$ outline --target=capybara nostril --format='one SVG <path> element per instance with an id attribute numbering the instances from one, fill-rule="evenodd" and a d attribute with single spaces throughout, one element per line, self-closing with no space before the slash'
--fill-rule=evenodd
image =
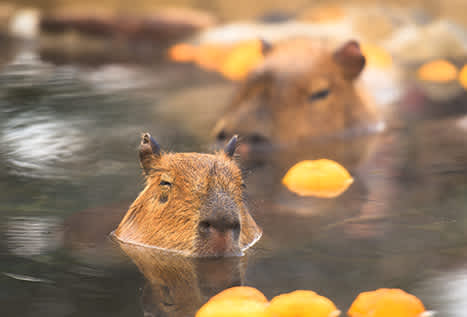
<path id="1" fill-rule="evenodd" d="M 198 228 L 201 234 L 208 234 L 210 231 L 212 227 L 210 223 L 207 221 L 201 221 L 198 226 Z"/>
<path id="2" fill-rule="evenodd" d="M 224 233 L 230 230 L 235 233 L 240 231 L 240 223 L 239 219 L 230 217 L 226 216 L 221 216 L 223 217 L 218 217 L 210 219 L 205 219 L 200 221 L 198 227 L 199 231 L 203 234 L 205 233 L 209 233 L 213 231 Z"/>
<path id="3" fill-rule="evenodd" d="M 239 239 L 241 226 L 238 218 L 233 219 L 230 217 L 224 215 L 200 221 L 198 228 L 200 242 L 203 246 L 206 255 L 213 256 L 221 256 L 236 255 L 240 253 L 238 246 L 238 241 Z"/>

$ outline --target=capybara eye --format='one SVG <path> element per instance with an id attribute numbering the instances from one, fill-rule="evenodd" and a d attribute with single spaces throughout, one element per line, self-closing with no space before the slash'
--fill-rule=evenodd
<path id="1" fill-rule="evenodd" d="M 329 95 L 330 91 L 329 89 L 324 89 L 310 95 L 308 98 L 310 102 L 325 98 Z"/>
<path id="2" fill-rule="evenodd" d="M 159 184 L 161 186 L 170 186 L 173 184 L 169 182 L 164 180 L 161 180 Z"/>

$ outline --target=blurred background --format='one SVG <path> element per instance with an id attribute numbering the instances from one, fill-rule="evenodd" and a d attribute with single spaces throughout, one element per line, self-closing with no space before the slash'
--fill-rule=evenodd
<path id="1" fill-rule="evenodd" d="M 467 0 L 359 1 L 226 1 L 214 0 L 128 1 L 124 0 L 80 1 L 1 1 L 0 7 L 0 316 L 191 316 L 210 296 L 231 285 L 245 284 L 259 288 L 268 298 L 297 289 L 311 289 L 332 299 L 344 313 L 358 293 L 382 287 L 399 287 L 419 297 L 428 309 L 438 311 L 440 316 L 465 316 L 467 309 L 467 88 Z M 274 45 L 293 36 L 338 43 L 357 38 L 368 61 L 361 80 L 376 101 L 389 129 L 375 141 L 345 142 L 345 153 L 336 156 L 356 181 L 337 198 L 297 197 L 280 183 L 286 171 L 299 160 L 322 158 L 314 145 L 292 146 L 253 163 L 239 160 L 244 167 L 251 212 L 265 234 L 246 260 L 176 260 L 159 255 L 138 254 L 138 250 L 123 250 L 108 237 L 143 186 L 136 151 L 141 132 L 149 131 L 166 151 L 211 152 L 215 141 L 211 130 L 228 105 L 239 83 L 262 58 L 250 53 L 249 41 L 263 39 Z M 184 274 L 171 275 L 173 266 Z M 342 149 L 330 144 L 332 153 Z M 223 66 L 234 65 L 232 73 Z"/>

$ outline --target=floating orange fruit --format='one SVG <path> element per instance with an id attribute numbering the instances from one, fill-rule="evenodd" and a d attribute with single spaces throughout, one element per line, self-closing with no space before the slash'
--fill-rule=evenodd
<path id="1" fill-rule="evenodd" d="M 221 66 L 224 62 L 231 48 L 227 46 L 221 45 L 212 44 L 203 45 L 198 47 L 198 52 L 195 59 L 195 63 L 202 68 L 209 70 L 218 71 Z"/>
<path id="2" fill-rule="evenodd" d="M 440 59 L 433 61 L 429 62 L 421 66 L 418 70 L 417 74 L 419 79 L 424 81 L 441 82 L 448 82 L 456 79 L 458 74 L 458 70 L 456 66 L 449 62 L 445 60 Z"/>
<path id="3" fill-rule="evenodd" d="M 194 61 L 198 52 L 197 48 L 191 45 L 183 43 L 182 43 L 174 45 L 170 48 L 168 53 L 169 55 L 170 60 L 177 62 L 190 62 Z"/>
<path id="4" fill-rule="evenodd" d="M 267 317 L 265 309 L 268 305 L 268 301 L 260 291 L 250 287 L 233 287 L 235 288 L 228 289 L 216 295 L 212 298 L 198 310 L 196 317 L 248 317 Z"/>
<path id="5" fill-rule="evenodd" d="M 210 70 L 214 70 L 218 71 L 225 62 L 226 57 L 232 49 L 230 46 L 223 45 L 209 44 L 198 46 L 194 46 L 187 44 L 181 43 L 171 47 L 168 52 L 169 57 L 172 61 L 179 62 L 191 62 L 195 63 L 199 66 L 204 69 Z"/>
<path id="6" fill-rule="evenodd" d="M 362 44 L 361 47 L 362 52 L 366 59 L 369 66 L 380 68 L 389 68 L 392 64 L 392 57 L 390 53 L 381 47 L 369 44 Z"/>
<path id="7" fill-rule="evenodd" d="M 227 55 L 225 62 L 220 69 L 220 72 L 226 77 L 233 80 L 239 80 L 245 78 L 251 69 L 255 67 L 258 63 L 262 61 L 263 57 L 262 50 L 262 45 L 261 41 L 257 40 L 253 40 L 240 43 L 234 47 L 232 51 Z"/>
<path id="8" fill-rule="evenodd" d="M 298 290 L 293 292 L 279 295 L 273 298 L 266 310 L 268 317 L 336 317 L 340 315 L 340 311 L 336 307 L 332 301 L 312 291 L 304 290 Z"/>
<path id="9" fill-rule="evenodd" d="M 328 198 L 336 197 L 343 193 L 353 183 L 353 179 L 346 169 L 336 162 L 326 159 L 313 160 L 315 161 L 308 160 L 302 161 L 291 167 L 282 180 L 282 183 L 291 191 L 301 196 L 312 196 Z"/>
<path id="10" fill-rule="evenodd" d="M 419 317 L 425 310 L 423 303 L 416 297 L 399 289 L 386 289 L 382 288 L 374 291 L 360 293 L 352 304 L 347 314 L 351 317 L 392 317 L 396 316 L 401 317 Z"/>
<path id="11" fill-rule="evenodd" d="M 195 316 L 198 317 L 267 317 L 265 310 L 268 304 L 259 302 L 253 301 L 234 299 L 226 299 L 222 300 L 214 301 L 212 302 L 210 301 L 201 307 L 198 311 Z"/>
<path id="12" fill-rule="evenodd" d="M 465 89 L 467 90 L 467 64 L 465 65 L 464 65 L 460 72 L 459 77 L 459 81 L 464 88 Z"/>

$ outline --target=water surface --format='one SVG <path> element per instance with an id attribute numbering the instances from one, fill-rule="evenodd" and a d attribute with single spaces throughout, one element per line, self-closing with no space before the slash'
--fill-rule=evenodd
<path id="1" fill-rule="evenodd" d="M 136 66 L 110 65 L 99 67 L 57 66 L 40 60 L 32 47 L 20 48 L 2 64 L 0 75 L 0 310 L 3 316 L 130 316 L 156 315 L 181 316 L 190 315 L 210 296 L 229 286 L 244 284 L 260 288 L 268 298 L 294 289 L 311 289 L 331 298 L 343 312 L 360 292 L 382 287 L 398 287 L 419 296 L 429 309 L 439 311 L 441 316 L 464 316 L 467 305 L 467 125 L 465 93 L 456 99 L 456 111 L 423 116 L 434 104 L 417 104 L 417 115 L 407 115 L 413 105 L 400 104 L 402 123 L 380 136 L 334 144 L 288 147 L 251 162 L 244 162 L 251 211 L 265 235 L 246 257 L 240 259 L 192 260 L 136 249 L 121 248 L 107 237 L 144 184 L 135 154 L 141 131 L 150 131 L 165 149 L 177 151 L 210 151 L 210 128 L 230 97 L 234 85 L 219 77 L 190 67 L 163 63 L 146 68 Z M 356 180 L 346 193 L 335 199 L 303 198 L 291 193 L 279 183 L 286 170 L 297 161 L 323 157 L 335 159 L 347 167 Z"/>

